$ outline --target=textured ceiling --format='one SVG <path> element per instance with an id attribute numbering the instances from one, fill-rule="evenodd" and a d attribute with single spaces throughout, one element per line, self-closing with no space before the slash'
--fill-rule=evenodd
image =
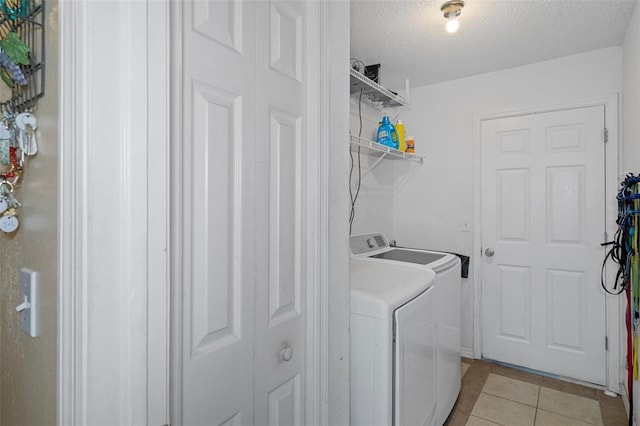
<path id="1" fill-rule="evenodd" d="M 405 79 L 409 77 L 411 87 L 415 87 L 518 66 L 601 48 L 623 44 L 625 33 L 637 0 L 467 0 L 459 18 L 460 27 L 457 33 L 451 35 L 445 31 L 446 20 L 439 8 L 444 1 L 422 0 L 351 0 L 351 56 L 368 65 L 380 63 L 380 84 L 392 90 L 405 89 Z"/>

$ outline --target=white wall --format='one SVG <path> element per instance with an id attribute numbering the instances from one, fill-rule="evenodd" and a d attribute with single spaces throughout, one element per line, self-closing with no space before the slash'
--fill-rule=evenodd
<path id="1" fill-rule="evenodd" d="M 416 153 L 426 157 L 426 162 L 414 171 L 411 164 L 397 161 L 387 162 L 364 180 L 353 233 L 381 230 L 402 245 L 450 251 L 472 256 L 474 231 L 462 232 L 463 219 L 468 219 L 473 225 L 473 164 L 472 149 L 474 116 L 534 107 L 546 107 L 618 93 L 622 88 L 622 50 L 619 46 L 599 50 L 492 73 L 411 89 L 411 108 L 401 114 L 407 134 L 415 136 Z M 473 266 L 475 259 L 473 255 L 468 280 L 463 280 L 462 306 L 463 318 L 462 341 L 464 351 L 468 356 L 473 351 Z M 379 188 L 374 180 L 393 183 L 391 187 Z M 352 100 L 352 133 L 357 122 Z M 370 133 L 375 122 L 370 121 L 367 128 Z M 388 168 L 395 167 L 395 176 Z M 393 213 L 391 219 L 388 212 L 391 207 Z"/>
<path id="2" fill-rule="evenodd" d="M 631 171 L 636 174 L 640 173 L 640 11 L 637 6 L 627 31 L 623 48 L 623 124 L 623 140 L 622 159 L 623 171 Z"/>
<path id="3" fill-rule="evenodd" d="M 321 418 L 319 424 L 348 425 L 350 400 L 349 375 L 349 314 L 349 273 L 346 215 L 346 189 L 344 185 L 347 175 L 346 149 L 344 135 L 347 127 L 346 116 L 348 83 L 345 71 L 347 66 L 349 45 L 343 41 L 349 35 L 349 2 L 326 2 L 320 9 L 323 19 L 321 27 L 322 47 L 326 52 L 319 52 L 319 60 L 328 64 L 326 68 L 327 75 L 321 79 L 326 99 L 321 98 L 321 110 L 326 111 L 325 120 L 318 125 L 329 140 L 320 139 L 327 147 L 326 157 L 321 159 L 324 164 L 318 170 L 326 170 L 330 177 L 323 185 L 323 195 L 319 204 L 326 206 L 325 216 L 321 218 L 320 235 L 327 235 L 321 241 L 328 241 L 322 247 L 327 265 L 322 267 L 323 280 L 317 288 L 320 297 L 324 297 L 327 306 L 316 320 L 318 328 L 325 334 L 322 341 L 328 341 L 327 348 L 317 357 L 323 365 L 318 373 L 327 381 L 320 391 L 325 404 L 317 407 Z M 313 399 L 313 395 L 307 395 L 309 408 Z"/>
<path id="4" fill-rule="evenodd" d="M 58 1 L 47 1 L 45 5 L 45 95 L 39 102 L 35 114 L 38 120 L 37 132 L 39 151 L 37 155 L 27 159 L 25 172 L 16 191 L 16 196 L 23 206 L 19 212 L 20 228 L 14 235 L 0 234 L 0 366 L 0 424 L 4 426 L 11 425 L 51 425 L 56 423 L 56 396 L 57 302 L 57 224 L 58 216 L 56 211 L 58 184 L 56 177 L 59 159 L 57 138 L 58 124 L 58 57 Z M 38 317 L 39 333 L 34 339 L 20 329 L 16 307 L 20 302 L 19 288 L 20 284 L 19 274 L 22 267 L 31 268 L 39 273 L 38 284 Z"/>
<path id="5" fill-rule="evenodd" d="M 394 222 L 393 211 L 394 162 L 383 160 L 368 175 L 364 175 L 377 159 L 378 155 L 367 155 L 362 149 L 359 157 L 357 151 L 352 151 L 353 165 L 351 176 L 351 190 L 354 197 L 357 190 L 357 183 L 361 181 L 360 190 L 356 203 L 356 214 L 351 231 L 351 235 L 373 232 L 382 232 L 386 235 L 392 235 Z M 360 106 L 358 94 L 354 94 L 351 98 L 351 111 L 350 131 L 351 135 L 358 136 L 369 139 L 375 140 L 374 134 L 378 124 L 385 112 L 373 107 L 364 98 Z M 359 159 L 362 177 L 360 180 L 358 164 Z M 360 111 L 362 116 L 362 131 L 360 127 Z M 393 113 L 393 109 L 386 113 Z"/>
<path id="6" fill-rule="evenodd" d="M 640 173 L 640 11 L 637 6 L 627 31 L 623 48 L 623 97 L 622 158 L 622 171 L 630 171 L 636 174 Z M 640 415 L 640 391 L 637 380 L 633 388 L 634 402 L 634 418 L 638 419 Z M 626 384 L 625 362 L 626 346 L 626 340 L 621 338 L 621 376 Z M 621 317 L 621 328 L 624 329 L 624 321 Z M 625 310 L 621 308 L 620 312 L 624 314 Z M 622 305 L 625 299 L 621 298 Z"/>

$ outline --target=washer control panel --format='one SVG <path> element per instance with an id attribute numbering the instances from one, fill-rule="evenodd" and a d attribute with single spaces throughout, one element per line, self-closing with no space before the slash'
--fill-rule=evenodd
<path id="1" fill-rule="evenodd" d="M 350 237 L 350 247 L 352 255 L 362 254 L 378 250 L 384 248 L 388 248 L 389 246 L 388 240 L 386 239 L 382 233 L 373 233 L 371 234 L 364 234 Z"/>

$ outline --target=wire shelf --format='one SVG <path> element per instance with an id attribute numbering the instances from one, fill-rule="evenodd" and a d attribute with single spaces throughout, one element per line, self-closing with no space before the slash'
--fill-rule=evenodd
<path id="1" fill-rule="evenodd" d="M 401 96 L 394 93 L 374 82 L 356 70 L 351 68 L 350 71 L 350 91 L 351 95 L 362 92 L 363 97 L 366 97 L 370 102 L 379 107 L 389 108 L 390 107 L 405 107 L 409 105 L 408 101 Z"/>
<path id="2" fill-rule="evenodd" d="M 370 154 L 376 154 L 386 156 L 389 158 L 398 159 L 404 159 L 421 163 L 424 161 L 424 157 L 398 150 L 367 139 L 351 135 L 351 148 L 354 149 L 361 148 L 361 153 Z"/>

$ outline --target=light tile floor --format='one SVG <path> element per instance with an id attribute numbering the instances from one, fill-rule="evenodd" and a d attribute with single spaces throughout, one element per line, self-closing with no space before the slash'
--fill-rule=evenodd
<path id="1" fill-rule="evenodd" d="M 626 426 L 628 422 L 623 403 L 620 397 L 609 397 L 599 390 L 542 376 L 484 361 L 463 359 L 462 368 L 463 379 L 461 393 L 445 426 L 493 426 L 497 425 L 512 426 Z"/>

